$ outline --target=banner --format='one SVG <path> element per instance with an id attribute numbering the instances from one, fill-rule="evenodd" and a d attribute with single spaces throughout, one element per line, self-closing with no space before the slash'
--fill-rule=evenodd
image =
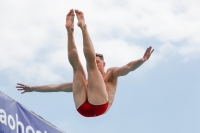
<path id="1" fill-rule="evenodd" d="M 0 133 L 66 133 L 60 130 L 56 127 L 33 112 L 29 110 L 19 103 L 9 97 L 0 91 Z"/>

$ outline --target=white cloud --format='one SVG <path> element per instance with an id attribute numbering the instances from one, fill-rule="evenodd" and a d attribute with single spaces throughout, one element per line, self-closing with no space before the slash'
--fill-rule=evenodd
<path id="1" fill-rule="evenodd" d="M 176 48 L 173 44 L 169 43 L 166 43 L 162 45 L 159 47 L 159 52 L 162 54 L 168 54 L 175 53 L 176 52 Z"/>
<path id="2" fill-rule="evenodd" d="M 126 64 L 133 60 L 134 60 L 142 58 L 144 51 L 145 51 L 141 46 L 133 45 L 130 44 L 121 39 L 113 39 L 115 40 L 102 41 L 102 42 L 99 40 L 96 42 L 95 43 L 96 52 L 104 54 L 105 58 L 105 60 L 107 63 L 107 65 L 111 67 L 116 66 L 121 66 Z"/>
<path id="3" fill-rule="evenodd" d="M 200 53 L 200 45 L 198 44 L 190 44 L 180 47 L 179 52 L 183 58 L 182 62 L 183 60 L 183 62 L 187 62 L 192 59 L 199 59 L 200 55 L 199 57 Z"/>
<path id="4" fill-rule="evenodd" d="M 19 1 L 0 1 L 0 15 L 1 19 L 0 24 L 0 48 L 0 70 L 11 69 L 17 72 L 21 70 L 29 72 L 32 71 L 25 66 L 31 63 L 35 65 L 29 66 L 40 71 L 44 71 L 42 77 L 44 78 L 46 73 L 53 76 L 45 77 L 50 80 L 60 79 L 59 75 L 52 75 L 54 68 L 71 69 L 69 62 L 68 64 L 66 41 L 67 43 L 66 31 L 64 27 L 66 13 L 72 8 L 76 8 L 84 11 L 86 20 L 91 37 L 97 52 L 103 53 L 108 67 L 115 66 L 120 66 L 125 64 L 132 60 L 141 58 L 147 46 L 142 46 L 125 39 L 127 38 L 140 39 L 151 38 L 163 42 L 157 49 L 149 61 L 152 67 L 159 61 L 164 58 L 171 58 L 164 56 L 168 53 L 177 53 L 184 59 L 190 60 L 199 57 L 200 51 L 200 41 L 199 37 L 200 33 L 199 18 L 200 8 L 199 10 L 200 3 L 197 1 L 190 2 L 189 0 L 179 1 L 160 1 L 156 0 L 150 1 L 145 0 L 137 1 L 125 1 L 122 3 L 119 1 L 110 0 L 106 1 L 94 1 L 90 0 L 84 1 L 30 1 L 21 0 Z M 80 30 L 75 26 L 75 39 L 81 60 L 85 67 L 85 61 L 82 50 L 82 38 Z M 179 46 L 175 44 L 178 42 L 183 41 L 186 40 L 186 44 Z M 74 23 L 78 23 L 76 19 Z M 45 66 L 41 66 L 42 62 Z"/>
<path id="5" fill-rule="evenodd" d="M 182 60 L 183 62 L 187 62 L 191 60 L 192 59 L 194 59 L 199 58 L 200 50 L 200 48 L 198 44 L 193 44 L 187 43 L 184 45 L 178 46 L 180 45 L 173 45 L 173 44 L 168 42 L 168 43 L 163 44 L 159 47 L 158 52 L 159 50 L 159 55 L 161 55 L 163 59 L 170 59 L 170 57 L 173 58 L 178 55 L 179 55 L 183 58 Z"/>

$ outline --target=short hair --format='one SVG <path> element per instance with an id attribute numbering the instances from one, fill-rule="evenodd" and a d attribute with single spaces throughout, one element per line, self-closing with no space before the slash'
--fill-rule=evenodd
<path id="1" fill-rule="evenodd" d="M 99 57 L 103 62 L 104 60 L 104 58 L 102 54 L 98 53 L 96 53 L 96 57 Z"/>

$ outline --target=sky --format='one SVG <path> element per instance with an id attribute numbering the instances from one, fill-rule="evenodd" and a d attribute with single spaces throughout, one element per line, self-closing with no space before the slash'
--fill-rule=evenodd
<path id="1" fill-rule="evenodd" d="M 113 132 L 118 133 L 124 132 L 147 133 L 200 133 L 200 128 L 200 64 L 200 1 L 196 0 L 136 0 L 100 0 L 96 1 L 92 0 L 61 0 L 57 1 L 51 0 L 14 0 L 6 1 L 0 0 L 0 90 L 4 93 L 36 113 L 62 130 L 68 133 L 109 133 Z M 104 54 L 106 65 L 105 70 L 114 66 L 120 67 L 134 60 L 141 59 L 147 47 L 152 46 L 155 50 L 150 59 L 139 68 L 125 76 L 119 78 L 117 90 L 114 103 L 108 112 L 101 116 L 93 118 L 86 118 L 78 114 L 74 105 L 72 93 L 59 92 L 51 93 L 44 93 L 34 92 L 22 94 L 15 87 L 17 83 L 23 83 L 32 86 L 38 85 L 55 84 L 72 81 L 73 77 L 72 68 L 68 61 L 67 54 L 67 32 L 65 28 L 65 18 L 71 8 L 83 11 L 90 36 L 96 52 Z M 75 31 L 74 35 L 76 44 L 82 64 L 85 66 L 85 59 L 83 53 L 82 34 L 79 28 L 75 23 Z"/>

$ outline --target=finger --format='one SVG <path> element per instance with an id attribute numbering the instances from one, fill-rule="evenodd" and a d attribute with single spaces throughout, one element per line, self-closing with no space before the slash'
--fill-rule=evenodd
<path id="1" fill-rule="evenodd" d="M 18 83 L 16 84 L 19 85 L 24 86 L 24 84 Z"/>
<path id="2" fill-rule="evenodd" d="M 16 86 L 16 88 L 25 88 L 22 86 Z"/>
<path id="3" fill-rule="evenodd" d="M 25 91 L 21 93 L 22 94 L 26 93 L 25 92 Z"/>
<path id="4" fill-rule="evenodd" d="M 150 52 L 152 47 L 150 46 L 148 49 L 149 53 Z"/>
<path id="5" fill-rule="evenodd" d="M 20 91 L 25 89 L 18 89 L 16 90 L 20 90 Z"/>
<path id="6" fill-rule="evenodd" d="M 148 52 L 149 48 L 147 48 L 145 52 L 145 54 Z"/>
<path id="7" fill-rule="evenodd" d="M 151 52 L 151 55 L 154 51 L 154 48 Z"/>
<path id="8" fill-rule="evenodd" d="M 16 88 L 29 88 L 26 86 L 16 86 Z"/>
<path id="9" fill-rule="evenodd" d="M 149 46 L 146 50 L 145 54 L 147 54 L 149 51 Z"/>

